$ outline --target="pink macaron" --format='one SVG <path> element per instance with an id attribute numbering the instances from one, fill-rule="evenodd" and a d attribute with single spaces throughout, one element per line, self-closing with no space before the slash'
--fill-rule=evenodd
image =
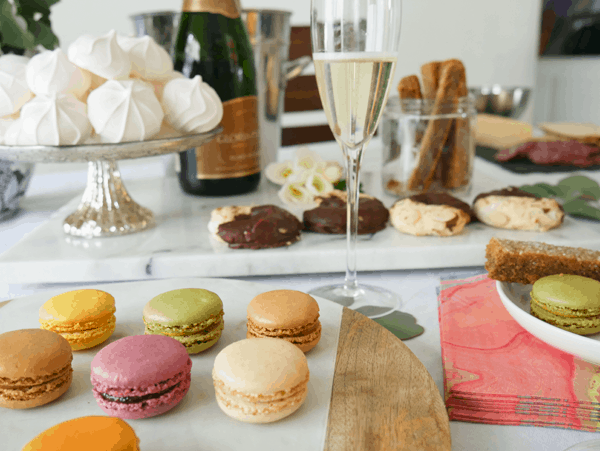
<path id="1" fill-rule="evenodd" d="M 159 415 L 173 408 L 183 399 L 190 387 L 192 363 L 184 345 L 172 338 L 161 335 L 137 335 L 123 338 L 111 343 L 96 354 L 91 365 L 91 380 L 93 387 L 93 394 L 102 410 L 110 416 L 126 419 L 140 419 Z"/>

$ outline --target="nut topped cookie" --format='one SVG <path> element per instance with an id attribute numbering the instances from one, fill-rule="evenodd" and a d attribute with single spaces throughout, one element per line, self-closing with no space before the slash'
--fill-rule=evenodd
<path id="1" fill-rule="evenodd" d="M 393 226 L 398 230 L 404 233 L 419 236 L 429 235 L 448 236 L 459 234 L 471 220 L 472 212 L 469 205 L 446 193 L 422 193 L 396 202 L 390 209 L 390 219 Z"/>
<path id="2" fill-rule="evenodd" d="M 339 190 L 334 190 L 322 196 L 316 197 L 317 207 L 313 209 L 305 211 L 303 215 L 303 221 L 306 229 L 317 233 L 336 234 L 345 234 L 347 226 L 347 192 Z M 382 230 L 386 227 L 389 216 L 389 212 L 382 202 L 375 198 L 361 193 L 359 197 L 358 230 L 358 234 L 371 234 Z"/>
<path id="3" fill-rule="evenodd" d="M 274 205 L 252 206 L 227 206 L 218 208 L 212 211 L 208 229 L 218 240 L 226 242 L 232 249 L 263 249 L 280 247 L 290 245 L 299 240 L 301 231 L 303 227 L 302 223 L 290 212 Z"/>
<path id="4" fill-rule="evenodd" d="M 564 219 L 564 211 L 561 206 L 556 200 L 548 198 L 539 198 L 533 194 L 521 190 L 515 187 L 502 189 L 480 194 L 474 199 L 473 209 L 478 219 L 485 224 L 495 227 L 509 229 L 539 231 L 543 232 L 560 226 Z"/>

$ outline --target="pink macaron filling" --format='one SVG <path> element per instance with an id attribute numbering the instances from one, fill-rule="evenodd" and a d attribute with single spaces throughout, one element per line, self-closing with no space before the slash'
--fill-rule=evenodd
<path id="1" fill-rule="evenodd" d="M 147 387 L 137 388 L 114 388 L 92 378 L 93 394 L 97 402 L 104 412 L 110 415 L 125 419 L 136 419 L 145 418 L 161 414 L 176 406 L 183 398 L 189 390 L 191 381 L 191 359 L 185 370 L 173 378 Z"/>

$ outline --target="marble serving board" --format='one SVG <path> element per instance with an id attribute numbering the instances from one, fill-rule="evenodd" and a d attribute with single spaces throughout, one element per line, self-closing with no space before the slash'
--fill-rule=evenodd
<path id="1" fill-rule="evenodd" d="M 66 236 L 62 230 L 62 222 L 78 205 L 80 198 L 72 199 L 48 220 L 0 256 L 0 281 L 15 283 L 39 283 L 117 281 L 179 277 L 224 277 L 341 272 L 346 270 L 346 240 L 344 235 L 325 235 L 305 232 L 299 242 L 285 248 L 262 250 L 234 250 L 210 237 L 207 227 L 212 209 L 225 205 L 257 205 L 269 203 L 284 206 L 277 196 L 278 186 L 264 180 L 257 192 L 241 196 L 218 198 L 195 197 L 182 193 L 176 178 L 168 176 L 125 182 L 132 198 L 155 213 L 157 226 L 153 229 L 132 235 L 91 240 Z M 400 233 L 391 226 L 373 235 L 359 237 L 357 248 L 358 271 L 365 271 L 482 266 L 485 261 L 485 247 L 492 236 L 518 240 L 541 241 L 554 244 L 600 249 L 600 227 L 594 222 L 568 217 L 560 228 L 543 233 L 495 229 L 480 223 L 469 224 L 461 235 L 453 237 L 417 237 Z M 506 172 L 478 159 L 471 198 L 478 193 L 520 182 L 507 178 Z M 363 179 L 365 191 L 378 197 L 389 208 L 396 200 L 382 192 L 379 172 L 367 164 Z M 291 210 L 300 217 L 301 211 Z"/>

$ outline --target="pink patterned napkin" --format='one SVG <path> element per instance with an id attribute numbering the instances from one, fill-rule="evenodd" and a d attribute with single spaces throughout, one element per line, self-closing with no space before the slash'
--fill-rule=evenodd
<path id="1" fill-rule="evenodd" d="M 442 281 L 439 303 L 439 315 L 446 404 L 450 419 L 482 423 L 555 427 L 600 432 L 600 368 L 550 346 L 536 338 L 520 326 L 510 315 L 501 302 L 493 281 L 485 274 L 461 280 Z"/>

